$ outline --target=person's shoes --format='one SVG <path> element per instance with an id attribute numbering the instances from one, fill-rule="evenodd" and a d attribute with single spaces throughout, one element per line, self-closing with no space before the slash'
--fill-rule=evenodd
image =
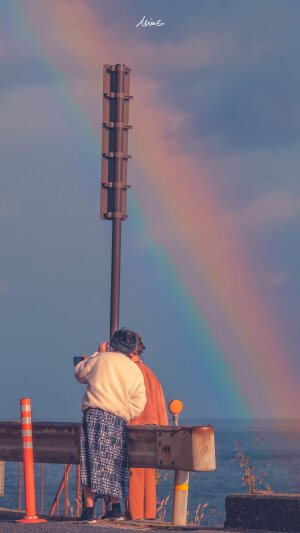
<path id="1" fill-rule="evenodd" d="M 80 521 L 84 523 L 96 523 L 96 507 L 94 506 L 92 507 L 85 507 L 82 512 L 81 516 L 79 520 Z"/>
<path id="2" fill-rule="evenodd" d="M 120 505 L 118 504 L 113 504 L 112 509 L 112 510 L 107 511 L 105 514 L 100 517 L 102 521 L 103 520 L 108 520 L 117 521 L 124 520 L 124 517 L 121 511 Z"/>

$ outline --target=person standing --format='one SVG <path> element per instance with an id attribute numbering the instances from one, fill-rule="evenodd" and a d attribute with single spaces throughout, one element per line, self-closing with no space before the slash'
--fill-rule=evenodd
<path id="1" fill-rule="evenodd" d="M 81 480 L 84 492 L 85 508 L 80 519 L 89 522 L 94 522 L 96 518 L 95 503 L 95 497 L 103 498 L 110 496 L 112 503 L 112 509 L 101 518 L 118 520 L 123 518 L 119 500 L 128 498 L 129 490 L 129 465 L 127 445 L 126 423 L 140 415 L 146 405 L 146 396 L 143 373 L 131 360 L 129 354 L 136 348 L 136 335 L 128 330 L 117 330 L 110 340 L 110 351 L 96 352 L 77 364 L 75 371 L 75 376 L 78 381 L 87 386 L 82 402 L 83 415 L 80 432 L 80 454 Z"/>
<path id="2" fill-rule="evenodd" d="M 137 417 L 130 420 L 129 424 L 147 424 L 168 425 L 168 418 L 163 391 L 161 386 L 158 380 L 152 371 L 141 361 L 141 355 L 145 349 L 145 347 L 140 336 L 136 334 L 137 341 L 136 346 L 130 355 L 131 359 L 141 371 L 143 373 L 146 391 L 147 400 L 146 405 L 142 413 Z M 143 468 L 130 468 L 129 498 L 126 503 L 126 513 L 128 517 L 133 520 L 144 519 L 155 519 L 156 515 L 156 494 L 155 469 Z"/>

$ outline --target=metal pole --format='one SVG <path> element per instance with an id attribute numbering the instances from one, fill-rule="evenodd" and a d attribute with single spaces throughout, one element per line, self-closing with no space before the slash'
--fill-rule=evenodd
<path id="1" fill-rule="evenodd" d="M 115 160 L 114 191 L 113 219 L 112 238 L 112 252 L 111 275 L 111 303 L 110 326 L 110 337 L 119 327 L 119 312 L 120 290 L 120 268 L 121 246 L 121 233 L 122 211 L 122 189 L 121 184 L 122 180 L 123 158 L 124 154 L 123 149 L 123 137 L 124 119 L 123 115 L 124 91 L 124 82 L 125 64 L 116 64 L 116 110 L 115 133 L 115 149 L 114 156 Z"/>
<path id="2" fill-rule="evenodd" d="M 64 487 L 64 516 L 67 517 L 68 515 L 68 477 L 67 466 L 65 463 L 64 468 L 64 476 L 65 480 Z"/>
<path id="3" fill-rule="evenodd" d="M 176 470 L 174 473 L 173 503 L 172 514 L 172 523 L 175 525 L 186 526 L 187 520 L 188 489 L 189 487 L 189 471 Z M 182 404 L 179 400 L 175 400 L 170 403 L 170 410 L 173 415 L 173 425 L 178 427 L 179 423 L 179 413 L 182 409 Z M 172 403 L 176 406 L 172 410 Z M 178 404 L 181 404 L 181 407 L 178 408 Z M 177 406 L 177 412 L 175 411 Z"/>
<path id="4" fill-rule="evenodd" d="M 121 245 L 121 218 L 116 218 L 113 220 L 112 237 L 112 252 L 111 275 L 111 293 L 110 336 L 111 338 L 115 331 L 119 329 L 119 311 L 120 289 L 120 267 Z"/>
<path id="5" fill-rule="evenodd" d="M 0 461 L 0 497 L 3 497 L 4 495 L 4 487 L 5 469 L 5 463 L 4 461 Z"/>
<path id="6" fill-rule="evenodd" d="M 18 510 L 21 510 L 21 482 L 22 468 L 22 464 L 23 463 L 19 462 L 19 493 L 18 506 Z"/>
<path id="7" fill-rule="evenodd" d="M 185 526 L 187 522 L 187 509 L 188 499 L 189 477 L 189 472 L 178 470 L 174 472 L 174 486 L 173 499 L 172 522 L 175 525 L 180 525 Z"/>
<path id="8" fill-rule="evenodd" d="M 76 482 L 76 517 L 79 517 L 80 511 L 79 513 L 80 504 L 79 500 L 80 494 L 80 465 L 77 465 Z"/>
<path id="9" fill-rule="evenodd" d="M 67 476 L 72 466 L 72 464 L 68 464 L 67 469 L 66 469 L 62 480 L 60 485 L 53 502 L 49 515 L 51 516 L 54 514 L 55 508 L 56 506 L 57 510 L 57 515 L 58 513 L 59 499 L 61 494 L 65 486 L 66 474 Z"/>
<path id="10" fill-rule="evenodd" d="M 41 463 L 41 495 L 40 510 L 41 515 L 43 512 L 43 504 L 44 486 L 44 463 Z"/>

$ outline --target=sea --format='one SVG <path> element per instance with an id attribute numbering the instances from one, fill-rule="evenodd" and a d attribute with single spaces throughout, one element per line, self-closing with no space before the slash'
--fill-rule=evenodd
<path id="1" fill-rule="evenodd" d="M 216 459 L 216 470 L 209 472 L 190 472 L 188 500 L 188 523 L 211 527 L 222 527 L 225 519 L 225 497 L 230 494 L 246 494 L 249 488 L 243 479 L 244 467 L 240 458 L 250 466 L 255 478 L 256 490 L 271 490 L 277 493 L 300 494 L 300 421 L 261 420 L 252 422 L 246 421 L 212 420 L 208 422 L 214 426 Z M 174 471 L 159 471 L 160 478 L 157 488 L 157 498 L 160 518 L 166 521 L 171 521 Z M 43 514 L 49 512 L 64 474 L 64 465 L 44 464 L 44 473 Z M 0 507 L 17 509 L 19 489 L 19 464 L 8 461 L 5 465 L 5 480 L 4 495 L 0 500 Z M 73 465 L 69 474 L 69 515 L 75 514 L 76 478 L 76 467 Z M 36 507 L 39 514 L 41 502 L 40 492 L 41 478 L 41 464 L 35 464 Z M 206 425 L 208 421 L 190 420 L 181 420 L 181 425 Z M 59 512 L 63 515 L 64 501 L 64 494 L 60 496 Z M 100 499 L 97 503 L 97 512 L 101 515 L 102 503 Z M 22 509 L 25 509 L 23 481 L 22 483 Z"/>

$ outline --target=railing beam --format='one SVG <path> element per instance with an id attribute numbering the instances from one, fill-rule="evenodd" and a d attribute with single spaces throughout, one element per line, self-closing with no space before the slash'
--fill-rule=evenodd
<path id="1" fill-rule="evenodd" d="M 215 470 L 215 457 L 214 430 L 212 426 L 167 426 L 145 425 L 127 425 L 128 447 L 130 466 L 134 467 L 155 468 L 171 470 L 200 471 Z M 33 440 L 34 462 L 44 463 L 79 464 L 80 434 L 80 423 L 38 422 L 33 422 Z M 22 461 L 21 427 L 19 422 L 8 422 L 0 421 L 0 461 Z"/>

